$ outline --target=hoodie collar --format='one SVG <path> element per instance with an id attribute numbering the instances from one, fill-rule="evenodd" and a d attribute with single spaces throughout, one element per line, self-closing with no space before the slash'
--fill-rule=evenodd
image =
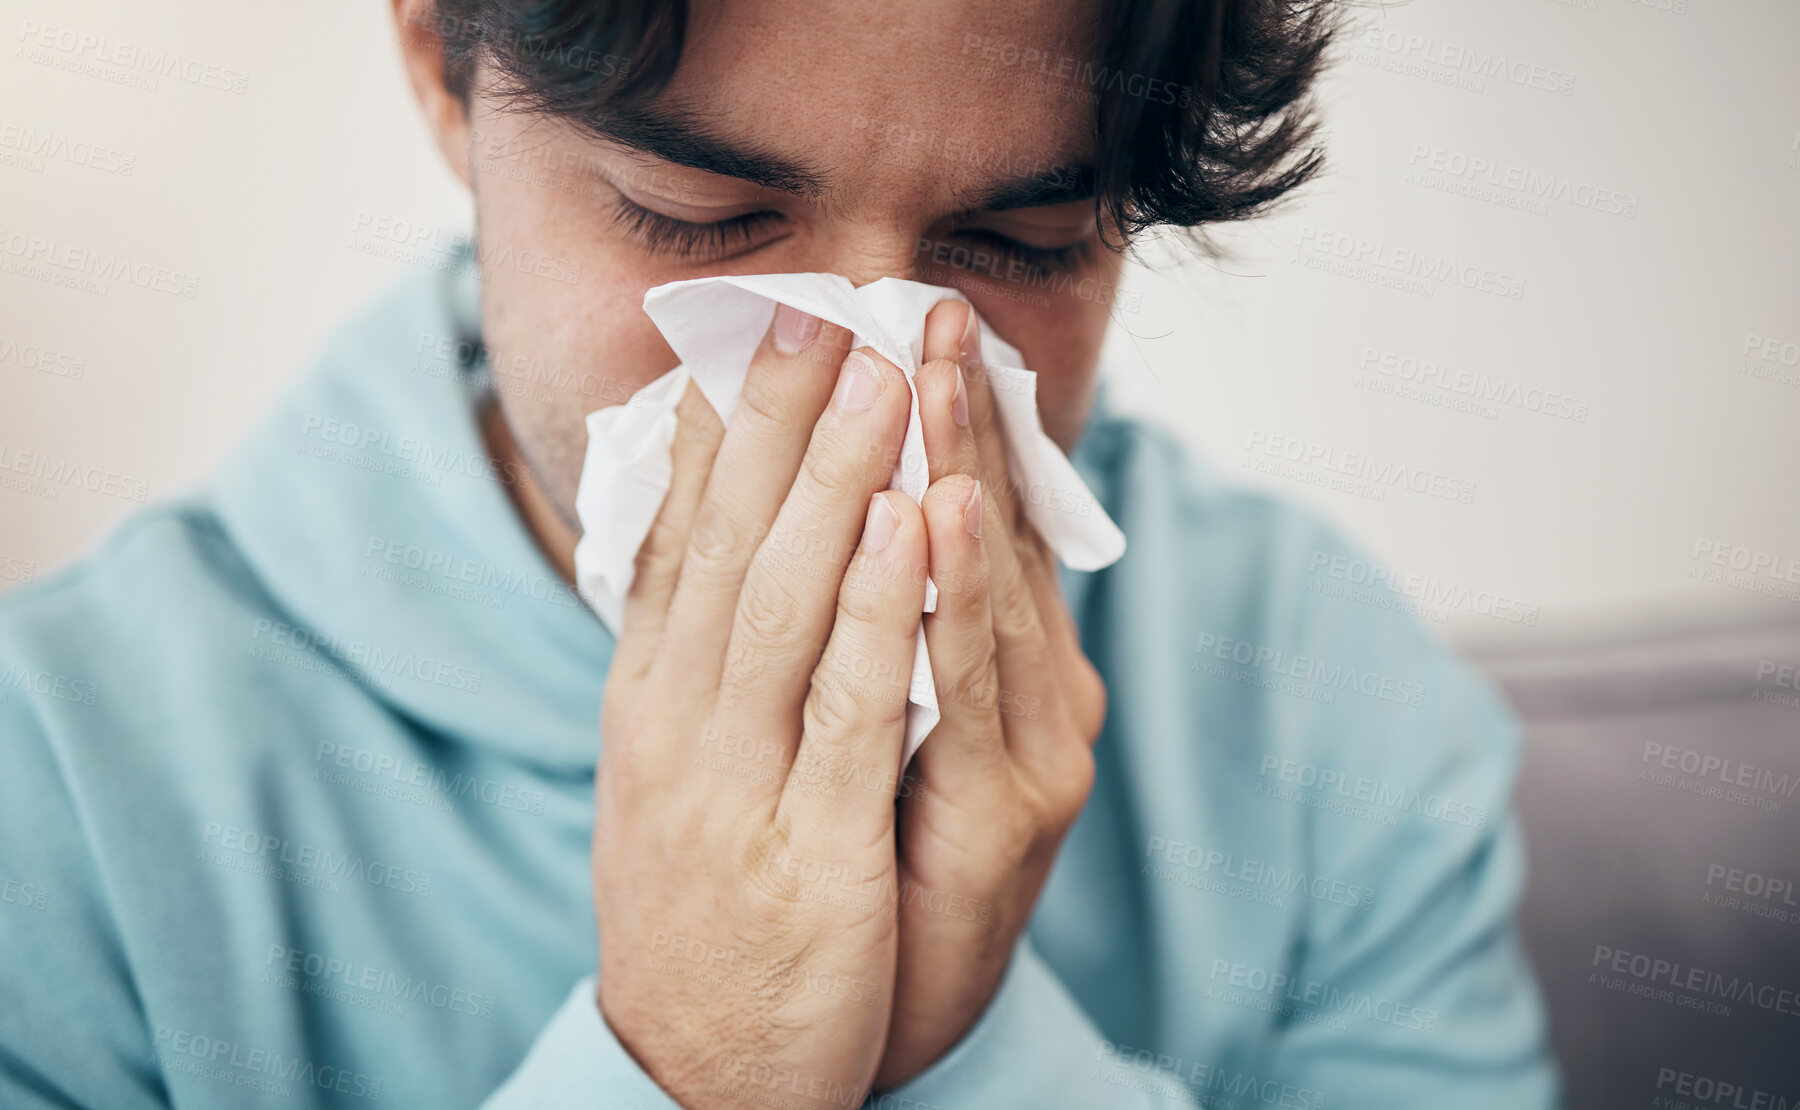
<path id="1" fill-rule="evenodd" d="M 273 602 L 275 614 L 246 635 L 314 649 L 395 710 L 456 741 L 495 748 L 553 773 L 590 774 L 597 760 L 599 704 L 614 639 L 557 574 L 527 531 L 502 483 L 504 465 L 488 455 L 477 423 L 487 392 L 478 336 L 479 287 L 467 249 L 446 272 L 413 275 L 340 333 L 219 473 L 212 488 L 223 525 Z"/>

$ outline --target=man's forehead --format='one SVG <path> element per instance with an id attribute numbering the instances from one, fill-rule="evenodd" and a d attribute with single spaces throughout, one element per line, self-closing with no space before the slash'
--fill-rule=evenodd
<path id="1" fill-rule="evenodd" d="M 982 0 L 918 0 L 880 7 L 880 19 L 857 0 L 701 0 L 672 82 L 656 102 L 663 116 L 691 123 L 737 152 L 777 159 L 802 195 L 839 199 L 847 189 L 881 181 L 950 195 L 970 206 L 1011 186 L 1085 181 L 1093 145 L 1093 106 L 1082 87 L 993 63 L 992 43 L 1049 54 L 1096 49 L 1097 0 L 1018 0 L 998 5 Z"/>

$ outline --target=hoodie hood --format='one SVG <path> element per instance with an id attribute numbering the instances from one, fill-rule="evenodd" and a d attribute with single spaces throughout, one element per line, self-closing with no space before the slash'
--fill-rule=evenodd
<path id="1" fill-rule="evenodd" d="M 479 341 L 479 286 L 466 249 L 446 272 L 412 275 L 329 341 L 312 366 L 217 473 L 213 494 L 222 523 L 282 614 L 263 634 L 325 656 L 395 710 L 453 742 L 496 747 L 552 773 L 590 774 L 597 760 L 599 701 L 615 641 L 552 567 L 527 531 L 502 482 L 502 464 L 488 456 L 477 422 L 487 388 Z"/>

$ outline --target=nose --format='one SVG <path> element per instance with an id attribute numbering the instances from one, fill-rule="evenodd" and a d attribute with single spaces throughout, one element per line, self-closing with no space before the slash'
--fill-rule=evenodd
<path id="1" fill-rule="evenodd" d="M 879 225 L 840 224 L 830 236 L 819 238 L 805 260 L 809 269 L 840 274 L 859 287 L 884 277 L 918 280 L 920 256 L 919 245 L 925 238 L 925 229 L 892 222 Z"/>

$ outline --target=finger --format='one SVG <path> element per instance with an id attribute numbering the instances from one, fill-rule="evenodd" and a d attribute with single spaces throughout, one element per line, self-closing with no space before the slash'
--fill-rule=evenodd
<path id="1" fill-rule="evenodd" d="M 980 475 L 980 464 L 970 423 L 969 390 L 959 363 L 961 335 L 972 318 L 972 308 L 960 302 L 951 300 L 937 304 L 926 319 L 923 348 L 925 360 L 913 379 L 919 400 L 922 435 L 932 484 L 949 474 Z"/>
<path id="2" fill-rule="evenodd" d="M 708 698 L 719 677 L 743 576 L 798 472 L 814 428 L 836 384 L 851 335 L 847 331 L 781 305 L 753 359 L 693 520 L 655 665 L 667 667 L 671 697 Z"/>
<path id="3" fill-rule="evenodd" d="M 1014 548 L 1050 646 L 1050 653 L 1056 669 L 1056 686 L 1062 705 L 1067 709 L 1078 732 L 1089 745 L 1097 739 L 1105 718 L 1106 694 L 1103 681 L 1081 647 L 1079 630 L 1062 591 L 1058 563 L 1031 525 L 1025 524 L 1025 535 L 1015 541 Z"/>
<path id="4" fill-rule="evenodd" d="M 813 672 L 829 634 L 846 569 L 856 551 L 872 496 L 890 483 L 912 404 L 903 371 L 868 349 L 859 349 L 846 357 L 836 392 L 814 431 L 798 473 L 769 534 L 759 546 L 747 572 L 733 618 L 719 694 L 720 716 L 744 726 L 750 736 L 777 741 L 784 761 L 792 756 Z M 911 565 L 923 588 L 924 566 L 921 559 Z"/>
<path id="5" fill-rule="evenodd" d="M 635 561 L 635 576 L 624 602 L 623 625 L 609 673 L 633 684 L 641 680 L 655 654 L 688 541 L 688 535 L 724 431 L 722 422 L 691 379 L 676 409 L 677 429 L 673 444 L 671 485 Z"/>
<path id="6" fill-rule="evenodd" d="M 996 505 L 1010 535 L 1022 519 L 1014 486 L 1008 473 L 1007 458 L 994 396 L 995 380 L 981 356 L 979 321 L 971 310 L 958 341 L 958 356 L 966 386 L 970 427 L 979 462 L 979 475 L 983 483 L 986 500 Z M 990 537 L 990 542 L 996 542 L 998 537 Z"/>
<path id="7" fill-rule="evenodd" d="M 1049 639 L 1051 665 L 1035 676 L 1019 676 L 1022 686 L 1003 675 L 1006 702 L 1026 711 L 1045 702 L 1065 704 L 1075 712 L 1077 726 L 1090 742 L 1097 736 L 1105 709 L 1104 685 L 1080 649 L 1078 633 L 1063 599 L 1057 561 L 1025 516 L 1017 485 L 1009 473 L 994 390 L 1002 387 L 980 358 L 980 322 L 970 310 L 957 347 L 967 378 L 970 422 L 986 500 L 996 503 L 999 525 L 993 536 L 1004 534 L 1005 542 L 989 538 L 990 561 L 998 581 L 993 591 L 998 603 L 1018 608 L 1012 585 L 1015 565 L 1040 618 L 1035 627 Z M 1007 637 L 1036 634 L 1031 623 L 1020 618 L 1008 619 L 1006 629 L 995 623 L 1003 660 L 1008 656 Z M 996 565 L 995 547 L 1004 546 L 1014 566 Z M 928 333 L 927 346 L 937 338 Z"/>
<path id="8" fill-rule="evenodd" d="M 932 577 L 939 587 L 937 610 L 924 618 L 924 630 L 936 687 L 940 721 L 916 756 L 914 765 L 931 790 L 977 808 L 996 795 L 1007 752 L 1000 710 L 997 654 L 988 593 L 988 567 L 983 542 L 982 491 L 979 483 L 966 475 L 950 475 L 933 484 L 922 501 Z"/>
<path id="9" fill-rule="evenodd" d="M 1009 533 L 997 498 L 989 497 L 984 483 L 983 545 L 989 568 L 988 586 L 1001 701 L 1007 708 L 1004 718 L 1007 748 L 1015 757 L 1042 770 L 1057 739 L 1055 725 L 1063 711 L 1056 659 L 1030 583 L 1026 577 L 1016 542 Z"/>
<path id="10" fill-rule="evenodd" d="M 829 642 L 811 678 L 800 747 L 780 797 L 777 817 L 802 841 L 824 846 L 862 848 L 893 836 L 894 804 L 918 629 L 924 601 L 923 580 L 910 569 L 924 564 L 927 543 L 920 508 L 903 494 L 889 490 L 871 497 L 861 542 L 839 590 Z"/>

